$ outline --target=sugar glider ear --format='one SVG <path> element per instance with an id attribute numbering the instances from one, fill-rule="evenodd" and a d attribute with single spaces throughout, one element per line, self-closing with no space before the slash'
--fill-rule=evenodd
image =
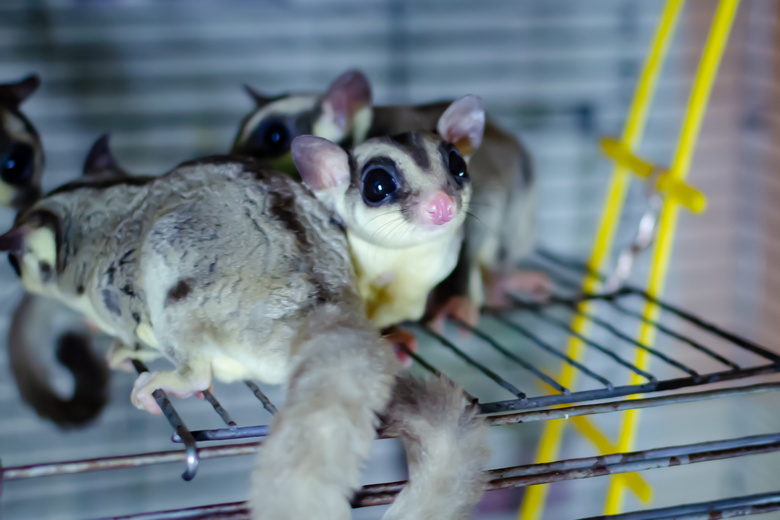
<path id="1" fill-rule="evenodd" d="M 97 139 L 90 150 L 85 160 L 83 171 L 83 176 L 93 176 L 102 174 L 106 174 L 120 176 L 125 176 L 126 174 L 118 165 L 111 151 L 109 142 L 110 138 L 109 134 L 104 134 Z"/>
<path id="2" fill-rule="evenodd" d="M 40 78 L 35 74 L 31 74 L 18 82 L 12 83 L 0 84 L 0 102 L 10 106 L 16 108 L 38 89 L 40 85 Z"/>
<path id="3" fill-rule="evenodd" d="M 268 96 L 262 93 L 251 86 L 247 84 L 244 84 L 244 88 L 248 94 L 252 97 L 256 104 L 258 108 L 264 106 L 273 100 L 273 96 Z"/>
<path id="4" fill-rule="evenodd" d="M 371 87 L 367 78 L 360 70 L 351 69 L 335 79 L 322 98 L 322 114 L 331 121 L 328 121 L 344 134 L 350 130 L 356 117 L 362 110 L 370 108 L 372 100 Z"/>
<path id="5" fill-rule="evenodd" d="M 313 191 L 327 205 L 332 206 L 334 201 L 332 197 L 340 190 L 346 190 L 349 183 L 350 173 L 349 156 L 340 146 L 325 139 L 309 135 L 295 137 L 291 144 L 292 158 L 302 178 L 303 183 Z"/>
<path id="6" fill-rule="evenodd" d="M 437 123 L 437 130 L 441 137 L 456 146 L 461 154 L 465 157 L 471 156 L 479 147 L 482 141 L 485 124 L 485 115 L 483 101 L 479 96 L 467 95 L 453 102 L 444 112 Z"/>
<path id="7" fill-rule="evenodd" d="M 8 252 L 18 254 L 23 251 L 25 239 L 29 230 L 25 227 L 15 227 L 4 234 L 0 235 L 0 252 Z"/>

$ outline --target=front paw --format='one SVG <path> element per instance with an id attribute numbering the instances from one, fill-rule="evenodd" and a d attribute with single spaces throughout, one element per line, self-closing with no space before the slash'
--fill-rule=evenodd
<path id="1" fill-rule="evenodd" d="M 545 302 L 550 299 L 554 286 L 553 282 L 546 273 L 537 271 L 529 271 L 517 270 L 506 274 L 492 274 L 486 277 L 485 284 L 486 304 L 495 307 L 507 306 L 511 303 L 506 294 L 513 293 L 525 293 L 538 302 Z"/>
<path id="2" fill-rule="evenodd" d="M 136 380 L 131 395 L 132 404 L 137 408 L 156 415 L 163 413 L 153 395 L 154 391 L 159 389 L 178 398 L 184 398 L 195 395 L 203 399 L 203 391 L 209 389 L 211 383 L 210 378 L 196 379 L 191 379 L 183 377 L 176 372 L 142 372 Z"/>
<path id="3" fill-rule="evenodd" d="M 155 378 L 158 372 L 142 372 L 136 379 L 131 395 L 131 401 L 134 406 L 140 410 L 144 410 L 154 415 L 160 415 L 162 411 L 152 394 L 159 387 L 155 383 Z"/>
<path id="4" fill-rule="evenodd" d="M 413 360 L 409 352 L 417 353 L 418 344 L 416 338 L 412 333 L 401 329 L 393 328 L 384 332 L 383 336 L 392 346 L 398 359 L 404 368 L 409 368 L 412 364 Z"/>
<path id="5" fill-rule="evenodd" d="M 435 331 L 440 334 L 444 334 L 444 327 L 445 323 L 448 318 L 455 319 L 472 328 L 478 324 L 480 307 L 470 298 L 466 296 L 453 296 L 447 300 L 429 321 L 429 326 Z M 463 334 L 468 334 L 468 328 L 459 325 L 459 331 Z"/>

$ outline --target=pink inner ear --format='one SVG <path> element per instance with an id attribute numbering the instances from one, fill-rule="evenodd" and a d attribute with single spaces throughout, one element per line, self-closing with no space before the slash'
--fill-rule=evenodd
<path id="1" fill-rule="evenodd" d="M 313 136 L 306 135 L 296 137 L 291 144 L 292 157 L 305 185 L 314 191 L 320 191 L 332 188 L 348 181 L 350 173 L 348 154 L 341 147 L 325 139 Z"/>
<path id="2" fill-rule="evenodd" d="M 324 97 L 323 103 L 329 104 L 333 110 L 334 114 L 335 122 L 340 128 L 345 128 L 348 121 L 359 111 L 363 108 L 371 105 L 371 89 L 369 81 L 361 71 L 357 70 L 349 70 L 337 78 L 330 86 Z"/>
<path id="3" fill-rule="evenodd" d="M 481 145 L 485 124 L 485 115 L 482 101 L 478 96 L 468 95 L 451 104 L 442 115 L 437 125 L 438 132 L 444 139 L 454 144 L 463 155 L 469 156 Z"/>

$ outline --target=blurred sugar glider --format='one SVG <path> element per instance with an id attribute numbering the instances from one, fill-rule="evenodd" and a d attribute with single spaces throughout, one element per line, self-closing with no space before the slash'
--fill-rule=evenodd
<path id="1" fill-rule="evenodd" d="M 69 331 L 57 340 L 56 352 L 58 361 L 72 373 L 75 381 L 72 397 L 62 397 L 52 388 L 50 376 L 42 358 L 44 354 L 38 344 L 49 339 L 48 328 L 41 328 L 40 323 L 50 323 L 58 309 L 55 303 L 28 293 L 24 295 L 12 316 L 8 339 L 9 365 L 22 399 L 35 410 L 38 415 L 63 427 L 83 425 L 97 416 L 107 400 L 108 372 L 101 359 L 93 354 L 83 327 Z M 37 131 L 29 120 L 19 109 L 21 104 L 39 88 L 40 81 L 37 75 L 31 75 L 15 83 L 0 84 L 0 203 L 21 210 L 35 202 L 40 196 L 40 182 L 45 160 L 42 144 Z"/>
<path id="2" fill-rule="evenodd" d="M 482 137 L 484 117 L 481 100 L 474 96 L 467 96 L 451 104 L 438 120 L 438 135 L 431 132 L 412 132 L 369 139 L 348 152 L 333 142 L 315 136 L 298 136 L 292 142 L 293 160 L 304 182 L 344 223 L 360 294 L 365 302 L 368 317 L 381 330 L 405 321 L 422 319 L 430 291 L 451 273 L 457 264 L 463 238 L 462 225 L 466 218 L 472 191 L 465 159 L 479 146 Z M 406 339 L 390 337 L 391 341 L 402 341 Z"/>
<path id="3" fill-rule="evenodd" d="M 361 464 L 376 433 L 378 414 L 384 411 L 386 423 L 408 439 L 414 478 L 387 515 L 391 519 L 428 518 L 418 514 L 432 498 L 415 490 L 448 483 L 447 492 L 433 498 L 447 502 L 454 518 L 462 518 L 484 489 L 484 426 L 463 403 L 462 394 L 453 386 L 433 386 L 430 394 L 418 396 L 409 413 L 408 379 L 397 380 L 398 401 L 387 409 L 398 364 L 390 348 L 367 319 L 355 283 L 344 234 L 329 212 L 306 188 L 284 175 L 261 170 L 253 161 L 219 156 L 184 163 L 163 177 L 85 177 L 54 190 L 18 216 L 13 229 L 0 237 L 0 250 L 6 250 L 27 291 L 59 300 L 88 316 L 100 329 L 127 345 L 140 343 L 173 361 L 174 371 L 144 373 L 137 378 L 132 394 L 134 404 L 153 413 L 161 412 L 151 393 L 158 388 L 182 397 L 210 388 L 212 376 L 225 382 L 249 378 L 288 385 L 287 401 L 275 417 L 271 431 L 260 450 L 251 499 L 255 518 L 332 520 L 350 517 L 349 500 L 358 484 Z M 448 450 L 412 437 L 417 432 L 433 430 L 432 419 L 440 431 L 430 442 L 450 442 Z M 452 474 L 452 451 L 465 451 L 464 467 Z M 426 410 L 441 407 L 440 415 L 432 416 Z"/>
<path id="4" fill-rule="evenodd" d="M 0 205 L 13 207 L 17 209 L 27 206 L 39 197 L 41 173 L 44 167 L 44 155 L 39 135 L 35 128 L 20 110 L 20 105 L 39 88 L 40 80 L 37 75 L 31 75 L 15 83 L 0 84 Z"/>
<path id="5" fill-rule="evenodd" d="M 458 267 L 431 297 L 428 317 L 450 314 L 474 324 L 478 309 L 484 301 L 495 306 L 506 303 L 503 296 L 507 291 L 524 290 L 544 298 L 551 289 L 550 280 L 542 273 L 518 270 L 515 265 L 532 251 L 535 238 L 536 182 L 529 154 L 519 141 L 487 117 L 481 146 L 468 161 L 473 191 L 470 213 L 472 218 L 466 220 L 464 249 Z M 450 102 L 443 102 L 413 106 L 371 106 L 371 86 L 361 71 L 351 70 L 338 77 L 324 94 L 304 93 L 269 97 L 247 87 L 258 107 L 243 120 L 234 142 L 233 151 L 266 160 L 294 175 L 289 163 L 290 144 L 297 135 L 312 134 L 338 143 L 347 148 L 354 147 L 366 139 L 412 131 L 433 131 Z"/>

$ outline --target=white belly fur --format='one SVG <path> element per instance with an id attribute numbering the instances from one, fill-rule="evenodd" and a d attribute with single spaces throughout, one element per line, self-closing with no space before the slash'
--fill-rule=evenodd
<path id="1" fill-rule="evenodd" d="M 428 295 L 435 286 L 450 274 L 456 265 L 461 242 L 460 236 L 456 234 L 418 246 L 404 249 L 388 249 L 378 247 L 348 233 L 350 248 L 357 276 L 360 293 L 365 302 L 369 319 L 379 328 L 384 328 L 404 321 L 420 319 L 424 313 Z"/>

